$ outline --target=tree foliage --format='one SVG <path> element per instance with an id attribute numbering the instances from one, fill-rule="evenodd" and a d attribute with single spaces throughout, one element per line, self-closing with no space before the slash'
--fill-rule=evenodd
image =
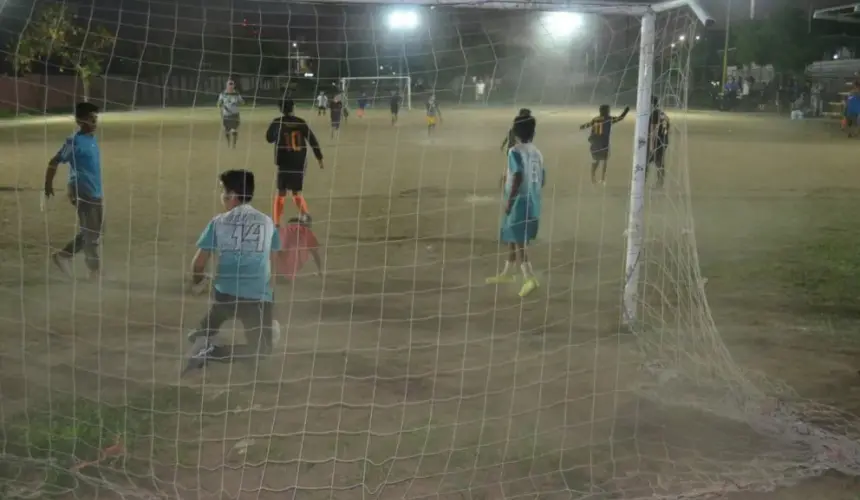
<path id="1" fill-rule="evenodd" d="M 794 73 L 802 73 L 808 65 L 820 58 L 826 47 L 826 43 L 822 38 L 810 33 L 808 16 L 806 10 L 788 7 L 776 12 L 766 19 L 747 21 L 732 27 L 737 63 L 744 64 L 772 65 L 777 72 Z"/>
<path id="2" fill-rule="evenodd" d="M 64 68 L 73 69 L 83 82 L 85 98 L 88 97 L 91 78 L 102 71 L 106 49 L 114 43 L 114 35 L 103 26 L 80 23 L 65 3 L 45 5 L 34 22 L 28 23 L 16 43 L 9 47 L 8 56 L 18 73 L 26 73 L 32 71 L 35 63 L 54 61 L 60 65 L 61 72 Z"/>

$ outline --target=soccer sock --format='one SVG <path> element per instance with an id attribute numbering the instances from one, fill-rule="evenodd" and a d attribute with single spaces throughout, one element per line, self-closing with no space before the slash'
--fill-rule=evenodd
<path id="1" fill-rule="evenodd" d="M 273 218 L 275 225 L 279 225 L 281 219 L 283 215 L 285 204 L 285 197 L 283 196 L 277 195 L 274 201 L 273 208 Z"/>
<path id="2" fill-rule="evenodd" d="M 531 278 L 533 275 L 532 267 L 529 261 L 521 263 L 521 268 L 524 278 L 527 279 Z"/>
<path id="3" fill-rule="evenodd" d="M 309 212 L 307 203 L 302 194 L 295 194 L 293 197 L 293 201 L 295 205 L 298 209 L 301 214 L 306 214 Z"/>
<path id="4" fill-rule="evenodd" d="M 512 262 L 510 261 L 505 261 L 505 263 L 500 275 L 506 275 L 509 273 L 512 266 Z"/>

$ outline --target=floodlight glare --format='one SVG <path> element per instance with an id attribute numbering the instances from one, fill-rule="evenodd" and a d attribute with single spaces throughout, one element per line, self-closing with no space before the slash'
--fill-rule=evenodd
<path id="1" fill-rule="evenodd" d="M 388 27 L 393 30 L 411 30 L 416 28 L 419 23 L 419 17 L 417 12 L 413 10 L 396 10 L 389 13 L 387 20 Z"/>
<path id="2" fill-rule="evenodd" d="M 685 41 L 686 37 L 685 35 L 680 35 L 679 37 L 679 41 Z"/>
<path id="3" fill-rule="evenodd" d="M 580 14 L 569 12 L 552 12 L 545 14 L 543 22 L 544 26 L 551 36 L 570 36 L 577 32 L 582 27 L 583 19 Z"/>

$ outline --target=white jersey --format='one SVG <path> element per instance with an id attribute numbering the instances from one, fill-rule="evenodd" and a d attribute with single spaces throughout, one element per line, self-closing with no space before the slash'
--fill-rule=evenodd
<path id="1" fill-rule="evenodd" d="M 327 102 L 328 102 L 327 96 L 323 95 L 319 95 L 316 99 L 316 104 L 318 108 L 324 108 L 327 106 Z"/>
<path id="2" fill-rule="evenodd" d="M 235 92 L 230 93 L 226 92 L 222 92 L 219 96 L 218 101 L 218 106 L 221 111 L 222 117 L 231 117 L 238 116 L 240 112 L 239 109 L 240 105 L 245 102 L 239 93 Z"/>

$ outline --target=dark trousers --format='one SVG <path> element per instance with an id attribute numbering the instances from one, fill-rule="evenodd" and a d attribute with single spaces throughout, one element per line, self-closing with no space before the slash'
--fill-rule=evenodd
<path id="1" fill-rule="evenodd" d="M 265 301 L 245 299 L 215 291 L 209 311 L 201 321 L 197 333 L 209 337 L 216 335 L 224 322 L 235 319 L 241 322 L 245 331 L 246 339 L 246 345 L 216 346 L 208 358 L 215 361 L 230 362 L 245 359 L 255 359 L 261 355 L 269 355 L 272 350 L 272 336 L 273 322 L 272 315 L 273 303 Z"/>
<path id="2" fill-rule="evenodd" d="M 70 257 L 81 251 L 85 253 L 86 264 L 89 270 L 97 272 L 100 268 L 99 244 L 104 227 L 103 221 L 104 213 L 102 200 L 79 194 L 72 185 L 68 191 L 70 202 L 75 206 L 78 218 L 78 232 L 73 240 L 68 243 L 60 252 L 63 257 Z"/>

